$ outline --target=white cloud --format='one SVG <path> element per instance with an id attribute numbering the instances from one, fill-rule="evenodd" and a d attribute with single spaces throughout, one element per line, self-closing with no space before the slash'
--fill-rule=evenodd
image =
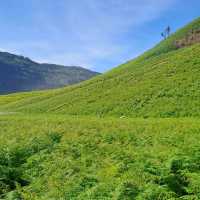
<path id="1" fill-rule="evenodd" d="M 155 19 L 160 16 L 161 13 L 169 8 L 177 0 L 80 0 L 60 0 L 56 2 L 52 0 L 46 0 L 42 1 L 38 0 L 33 0 L 33 7 L 35 12 L 34 19 L 34 23 L 30 25 L 34 32 L 35 36 L 28 37 L 23 41 L 15 41 L 14 43 L 10 42 L 10 47 L 22 53 L 27 52 L 33 55 L 33 57 L 40 61 L 45 61 L 70 65 L 75 65 L 93 67 L 100 63 L 104 63 L 104 60 L 117 61 L 129 48 L 128 42 L 124 42 L 127 34 L 138 28 L 145 23 Z M 9 47 L 9 44 L 4 45 Z"/>

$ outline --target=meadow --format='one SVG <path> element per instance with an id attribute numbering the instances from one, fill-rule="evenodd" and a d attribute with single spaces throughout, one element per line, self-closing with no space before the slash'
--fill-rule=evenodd
<path id="1" fill-rule="evenodd" d="M 52 113 L 85 116 L 90 115 L 100 117 L 104 117 L 108 116 L 119 117 L 123 116 L 130 117 L 159 117 L 163 118 L 168 117 L 200 117 L 200 82 L 199 78 L 200 74 L 200 44 L 196 44 L 192 46 L 156 56 L 146 59 L 142 58 L 138 58 L 117 68 L 112 71 L 80 84 L 55 90 L 41 91 L 26 93 L 19 93 L 6 96 L 1 96 L 0 101 L 0 111 L 21 112 L 29 114 L 36 113 Z"/>
<path id="2" fill-rule="evenodd" d="M 0 175 L 0 197 L 6 199 L 43 200 L 58 199 L 62 200 L 75 199 L 106 199 L 123 199 L 150 200 L 157 199 L 161 200 L 170 199 L 200 199 L 200 165 L 199 161 L 200 149 L 200 120 L 195 118 L 165 119 L 119 119 L 115 118 L 75 117 L 64 115 L 19 115 L 10 115 L 0 116 Z"/>
<path id="3" fill-rule="evenodd" d="M 139 57 L 124 64 L 104 74 L 87 81 L 71 86 L 53 90 L 43 91 L 37 91 L 0 96 L 0 199 L 9 200 L 154 200 L 200 200 L 200 78 L 200 44 L 195 44 L 191 46 L 178 49 L 174 46 L 175 40 L 184 39 L 191 31 L 200 29 L 200 17 L 160 43 L 156 46 Z"/>

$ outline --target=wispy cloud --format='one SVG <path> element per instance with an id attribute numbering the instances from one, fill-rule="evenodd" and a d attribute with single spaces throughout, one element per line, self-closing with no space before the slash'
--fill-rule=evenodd
<path id="1" fill-rule="evenodd" d="M 145 23 L 153 20 L 159 17 L 161 13 L 169 8 L 176 0 L 80 0 L 61 0 L 56 2 L 52 0 L 46 0 L 42 1 L 36 0 L 32 0 L 32 23 L 30 28 L 32 29 L 34 34 L 30 34 L 30 37 L 26 36 L 23 40 L 8 43 L 4 46 L 9 46 L 19 52 L 30 52 L 36 60 L 59 63 L 69 65 L 74 65 L 85 66 L 90 68 L 99 67 L 105 68 L 109 66 L 102 67 L 103 65 L 116 64 L 123 59 L 128 58 L 130 54 L 134 56 L 137 52 L 137 50 L 130 52 L 130 46 L 138 43 L 132 39 L 132 44 L 128 42 L 130 34 L 134 37 L 135 30 L 140 28 Z M 27 26 L 21 26 L 21 31 L 27 32 Z"/>

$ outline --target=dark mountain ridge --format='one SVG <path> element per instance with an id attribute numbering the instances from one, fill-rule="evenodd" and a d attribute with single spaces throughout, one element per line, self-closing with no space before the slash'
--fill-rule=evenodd
<path id="1" fill-rule="evenodd" d="M 68 85 L 74 84 L 91 78 L 99 74 L 99 73 L 91 71 L 87 69 L 81 67 L 73 66 L 65 66 L 53 64 L 41 63 L 41 64 L 33 61 L 27 57 L 15 55 L 7 52 L 0 52 L 0 94 L 4 94 L 16 92 L 37 90 L 55 88 L 62 87 Z"/>

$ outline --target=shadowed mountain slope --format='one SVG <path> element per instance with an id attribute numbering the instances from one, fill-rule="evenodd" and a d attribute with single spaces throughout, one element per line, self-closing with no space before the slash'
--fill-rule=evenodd
<path id="1" fill-rule="evenodd" d="M 98 73 L 79 67 L 67 67 L 58 65 L 50 64 L 41 64 L 34 62 L 28 58 L 22 57 L 24 56 L 19 56 L 4 52 L 0 52 L 0 94 L 4 94 L 8 93 L 24 91 L 38 90 L 45 89 L 62 87 L 68 85 L 76 83 L 89 79 L 98 74 Z"/>

